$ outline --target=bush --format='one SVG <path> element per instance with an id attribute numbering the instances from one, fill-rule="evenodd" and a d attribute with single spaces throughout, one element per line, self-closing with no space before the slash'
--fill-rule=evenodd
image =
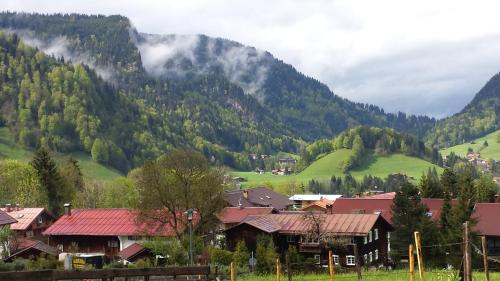
<path id="1" fill-rule="evenodd" d="M 258 235 L 257 239 L 256 260 L 257 258 L 256 267 L 256 271 L 259 273 L 269 273 L 273 272 L 276 257 L 275 246 L 272 239 L 269 235 Z"/>
<path id="2" fill-rule="evenodd" d="M 233 254 L 233 260 L 236 266 L 243 267 L 248 267 L 249 263 L 250 255 L 246 246 L 245 241 L 241 240 L 237 243 L 235 251 Z"/>
<path id="3" fill-rule="evenodd" d="M 232 252 L 226 250 L 214 248 L 213 248 L 209 250 L 210 256 L 210 262 L 215 265 L 218 265 L 229 266 L 232 260 L 233 254 Z"/>

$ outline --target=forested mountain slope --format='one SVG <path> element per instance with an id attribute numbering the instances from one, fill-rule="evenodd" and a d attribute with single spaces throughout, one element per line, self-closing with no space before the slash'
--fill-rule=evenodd
<path id="1" fill-rule="evenodd" d="M 436 126 L 426 134 L 426 142 L 432 146 L 447 147 L 466 142 L 485 135 L 496 130 L 500 129 L 500 124 L 497 116 L 500 111 L 500 74 L 495 74 L 475 96 L 471 102 L 460 112 L 450 117 L 444 119 L 437 122 Z"/>
<path id="2" fill-rule="evenodd" d="M 9 51 L 4 54 L 5 81 L 11 88 L 2 92 L 3 106 L 10 109 L 3 116 L 5 123 L 16 136 L 21 144 L 33 147 L 42 142 L 59 151 L 83 150 L 92 153 L 100 150 L 92 147 L 104 147 L 104 156 L 93 158 L 124 170 L 137 165 L 173 147 L 194 147 L 215 161 L 240 169 L 250 168 L 246 153 L 273 153 L 279 151 L 298 151 L 302 140 L 308 141 L 333 136 L 347 128 L 362 124 L 394 128 L 420 136 L 435 124 L 435 119 L 386 113 L 376 106 L 354 103 L 335 95 L 323 84 L 298 72 L 291 66 L 274 58 L 271 54 L 224 39 L 218 39 L 200 35 L 150 35 L 137 32 L 126 17 L 118 16 L 52 15 L 0 13 L 0 28 L 21 38 L 4 36 Z M 38 88 L 44 89 L 41 95 L 50 99 L 42 103 L 43 99 L 30 99 L 27 88 Z M 52 55 L 57 59 L 44 56 L 48 66 L 40 67 L 41 53 L 29 48 L 26 44 Z M 90 126 L 77 119 L 79 110 L 71 106 L 84 108 Z M 15 73 L 18 67 L 20 75 L 9 77 L 8 71 Z M 43 114 L 36 112 L 35 108 L 47 108 Z M 60 126 L 49 126 L 48 121 L 57 124 L 62 119 Z M 25 97 L 13 103 L 16 95 Z"/>

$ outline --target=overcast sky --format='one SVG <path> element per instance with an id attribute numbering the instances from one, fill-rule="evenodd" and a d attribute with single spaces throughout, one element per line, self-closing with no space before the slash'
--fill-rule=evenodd
<path id="1" fill-rule="evenodd" d="M 128 17 L 140 32 L 164 34 L 206 34 L 210 36 L 227 38 L 268 51 L 278 58 L 293 65 L 300 71 L 325 83 L 337 94 L 351 100 L 376 104 L 388 111 L 399 111 L 443 117 L 459 111 L 487 81 L 492 76 L 500 71 L 500 1 L 421 0 L 417 1 L 393 0 L 364 1 L 264 0 L 197 1 L 189 0 L 168 1 L 154 0 L 129 1 L 121 0 L 0 0 L 1 10 L 48 13 L 59 12 L 73 12 L 91 14 L 121 14 Z"/>

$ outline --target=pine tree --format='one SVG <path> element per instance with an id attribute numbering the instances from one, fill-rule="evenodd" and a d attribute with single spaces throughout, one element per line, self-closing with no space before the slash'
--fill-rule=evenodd
<path id="1" fill-rule="evenodd" d="M 247 248 L 245 243 L 244 240 L 240 240 L 237 244 L 235 250 L 233 254 L 233 260 L 237 266 L 241 267 L 245 267 L 248 266 L 250 255 Z"/>
<path id="2" fill-rule="evenodd" d="M 64 201 L 63 193 L 64 193 L 63 187 L 64 183 L 60 175 L 56 164 L 52 158 L 48 150 L 43 147 L 37 150 L 31 163 L 36 171 L 42 189 L 47 193 L 48 203 L 48 208 L 50 212 L 57 216 L 61 214 L 63 201 Z"/>
<path id="3" fill-rule="evenodd" d="M 449 194 L 452 198 L 456 197 L 458 193 L 457 188 L 457 176 L 453 170 L 449 168 L 446 168 L 441 175 L 440 180 L 442 186 L 445 193 L 449 193 Z"/>
<path id="4" fill-rule="evenodd" d="M 422 176 L 419 183 L 419 187 L 422 193 L 422 197 L 425 198 L 442 198 L 443 196 L 443 192 L 441 184 L 439 180 L 439 178 L 435 169 L 433 171 L 429 168 L 427 172 L 427 174 L 422 174 Z"/>

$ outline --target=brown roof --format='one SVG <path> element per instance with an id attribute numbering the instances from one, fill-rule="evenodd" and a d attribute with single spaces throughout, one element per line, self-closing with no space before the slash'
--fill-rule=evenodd
<path id="1" fill-rule="evenodd" d="M 320 200 L 318 200 L 305 205 L 305 206 L 302 207 L 301 210 L 307 210 L 310 208 L 315 206 L 326 210 L 327 206 L 328 205 L 332 205 L 335 200 L 330 200 L 323 198 Z"/>
<path id="2" fill-rule="evenodd" d="M 16 223 L 17 221 L 6 213 L 0 210 L 0 226 L 5 225 Z"/>
<path id="3" fill-rule="evenodd" d="M 358 213 L 373 214 L 379 213 L 390 223 L 392 223 L 392 212 L 391 207 L 394 199 L 382 199 L 360 198 L 339 198 L 333 203 L 332 212 L 335 214 L 347 214 Z M 435 199 L 423 198 L 420 202 L 428 207 L 432 220 L 437 221 L 439 220 L 442 207 L 444 200 L 442 199 Z M 456 201 L 457 200 L 453 200 L 452 204 Z"/>
<path id="4" fill-rule="evenodd" d="M 5 212 L 9 215 L 17 220 L 17 223 L 12 224 L 10 227 L 13 230 L 24 230 L 28 229 L 31 224 L 44 212 L 45 212 L 50 216 L 54 217 L 48 213 L 44 208 L 21 208 L 17 209 L 15 208 L 11 208 L 12 210 L 7 213 L 6 208 L 1 208 L 0 210 Z"/>
<path id="5" fill-rule="evenodd" d="M 322 232 L 337 235 L 364 236 L 368 234 L 378 220 L 383 220 L 390 229 L 392 227 L 384 220 L 382 216 L 374 214 L 321 214 L 324 220 L 322 227 Z M 243 222 L 240 224 L 247 224 L 269 233 L 278 232 L 282 234 L 294 234 L 307 233 L 310 229 L 310 222 L 305 219 L 305 213 L 303 212 L 287 213 L 250 216 Z"/>
<path id="6" fill-rule="evenodd" d="M 40 254 L 45 254 L 58 257 L 60 251 L 56 248 L 44 243 L 41 241 L 23 238 L 19 239 L 21 240 L 16 241 L 16 249 L 13 249 L 13 253 L 8 258 L 8 260 L 12 260 L 12 259 L 23 255 L 23 253 L 30 251 L 38 252 Z"/>
<path id="7" fill-rule="evenodd" d="M 219 220 L 223 223 L 238 223 L 244 220 L 247 216 L 251 215 L 268 214 L 272 213 L 274 209 L 271 207 L 246 207 L 242 208 L 236 207 L 227 207 L 222 209 L 217 216 Z"/>
<path id="8" fill-rule="evenodd" d="M 239 190 L 229 191 L 225 193 L 225 199 L 228 204 L 234 207 L 272 207 L 278 210 L 282 210 L 293 204 L 287 197 L 281 194 L 277 193 L 272 190 L 265 187 L 258 187 L 254 188 Z"/>
<path id="9" fill-rule="evenodd" d="M 474 208 L 474 211 L 472 216 L 477 222 L 474 227 L 475 231 L 479 232 L 481 235 L 490 236 L 500 236 L 500 225 L 498 217 L 500 213 L 500 203 L 477 203 Z"/>
<path id="10" fill-rule="evenodd" d="M 125 260 L 131 260 L 138 255 L 139 255 L 144 252 L 149 252 L 149 249 L 148 249 L 137 243 L 133 243 L 133 244 L 127 247 L 118 253 L 118 256 Z"/>

